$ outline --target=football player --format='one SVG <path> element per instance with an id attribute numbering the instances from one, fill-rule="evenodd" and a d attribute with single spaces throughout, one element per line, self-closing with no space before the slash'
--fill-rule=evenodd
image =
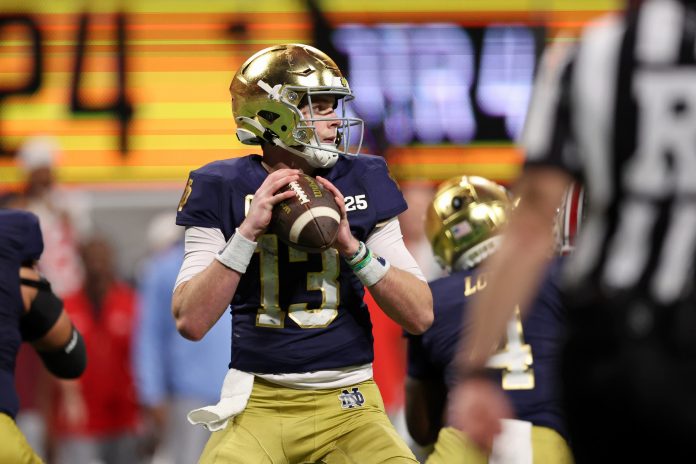
<path id="1" fill-rule="evenodd" d="M 189 413 L 189 421 L 204 424 L 213 432 L 199 462 L 251 463 L 331 462 L 415 462 L 415 458 L 389 422 L 378 390 L 372 379 L 373 344 L 369 314 L 363 298 L 366 285 L 385 313 L 411 333 L 422 333 L 432 322 L 432 298 L 424 277 L 404 245 L 396 216 L 408 207 L 381 157 L 358 155 L 362 134 L 362 120 L 348 117 L 348 105 L 353 96 L 347 82 L 332 59 L 315 48 L 300 43 L 269 47 L 251 56 L 234 75 L 230 88 L 238 139 L 245 144 L 261 146 L 262 154 L 213 162 L 191 173 L 179 206 L 177 224 L 186 226 L 186 254 L 175 288 L 172 307 L 179 331 L 187 338 L 200 340 L 230 304 L 233 318 L 231 367 L 223 385 L 219 404 Z M 300 172 L 314 176 L 334 195 L 343 213 L 334 247 L 321 253 L 307 253 L 289 247 L 268 231 L 273 205 L 294 195 L 292 191 L 277 193 L 281 187 L 297 179 Z"/>
<path id="2" fill-rule="evenodd" d="M 69 379 L 79 377 L 86 367 L 86 351 L 82 337 L 72 324 L 63 307 L 61 300 L 51 291 L 50 284 L 38 274 L 34 265 L 43 251 L 43 241 L 38 219 L 33 213 L 15 210 L 0 210 L 0 321 L 0 410 L 0 463 L 30 464 L 42 462 L 29 445 L 14 422 L 19 406 L 17 394 L 14 384 L 14 370 L 18 351 L 21 341 L 31 342 L 48 370 L 57 377 Z"/>
<path id="3" fill-rule="evenodd" d="M 482 177 L 460 176 L 447 181 L 440 186 L 430 207 L 426 222 L 426 232 L 438 261 L 452 273 L 431 283 L 435 316 L 433 325 L 423 335 L 408 335 L 408 375 L 406 387 L 406 406 L 407 424 L 412 437 L 421 445 L 435 445 L 427 463 L 486 463 L 490 460 L 473 442 L 446 423 L 444 415 L 447 393 L 457 379 L 454 360 L 469 302 L 487 290 L 487 277 L 477 266 L 496 251 L 501 238 L 500 233 L 514 204 L 505 188 Z M 548 270 L 546 280 L 528 317 L 522 322 L 518 312 L 508 325 L 507 338 L 487 364 L 488 369 L 480 374 L 494 380 L 507 394 L 513 407 L 505 414 L 518 420 L 506 420 L 501 426 L 503 432 L 495 444 L 490 462 L 569 463 L 573 461 L 565 438 L 566 433 L 558 390 L 556 366 L 566 313 L 560 301 L 557 286 L 560 262 L 555 262 Z M 575 226 L 579 223 L 560 219 L 559 238 L 573 236 L 574 232 L 562 226 Z M 564 211 L 558 218 L 579 217 Z M 567 241 L 559 249 L 570 250 Z"/>

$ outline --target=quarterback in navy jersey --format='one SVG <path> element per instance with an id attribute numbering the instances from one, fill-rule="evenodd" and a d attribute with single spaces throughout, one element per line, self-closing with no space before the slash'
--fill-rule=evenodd
<path id="1" fill-rule="evenodd" d="M 426 225 L 428 236 L 438 261 L 452 271 L 450 275 L 431 282 L 435 315 L 433 325 L 423 335 L 408 335 L 408 374 L 406 398 L 407 424 L 412 437 L 422 445 L 436 444 L 427 463 L 485 463 L 489 460 L 468 438 L 449 426 L 445 417 L 446 392 L 456 385 L 458 375 L 455 357 L 462 336 L 466 334 L 463 324 L 470 301 L 487 290 L 487 278 L 478 267 L 496 248 L 512 202 L 504 188 L 481 177 L 461 176 L 442 183 L 429 210 Z M 560 261 L 555 261 L 549 268 L 543 285 L 527 317 L 522 321 L 518 314 L 508 323 L 507 339 L 488 361 L 486 375 L 496 380 L 511 400 L 513 420 L 507 420 L 503 426 L 508 434 L 525 437 L 520 441 L 526 445 L 513 450 L 519 460 L 526 452 L 536 462 L 571 463 L 558 386 L 558 363 L 566 316 L 559 292 Z M 493 450 L 501 456 L 509 438 L 502 434 Z"/>
<path id="2" fill-rule="evenodd" d="M 186 226 L 186 253 L 174 293 L 172 310 L 180 333 L 190 339 L 200 339 L 230 305 L 232 312 L 232 357 L 219 404 L 190 412 L 189 421 L 202 424 L 214 432 L 201 457 L 201 462 L 343 462 L 346 455 L 356 462 L 415 462 L 415 458 L 390 424 L 372 377 L 373 344 L 369 313 L 363 299 L 366 285 L 384 312 L 410 333 L 422 333 L 432 322 L 432 294 L 414 260 L 405 248 L 396 216 L 408 207 L 381 157 L 351 153 L 351 141 L 362 140 L 362 120 L 345 116 L 347 102 L 353 98 L 347 82 L 333 61 L 321 51 L 298 43 L 265 48 L 248 59 L 235 74 L 230 89 L 238 137 L 244 144 L 261 145 L 263 154 L 213 162 L 191 173 L 178 209 L 177 225 Z M 333 247 L 320 253 L 308 253 L 288 246 L 267 230 L 274 205 L 294 195 L 294 191 L 277 192 L 299 177 L 300 173 L 312 175 L 334 196 L 342 212 L 338 235 Z"/>
<path id="3" fill-rule="evenodd" d="M 29 212 L 16 210 L 0 210 L 0 462 L 27 464 L 42 462 L 29 445 L 13 421 L 20 407 L 14 381 L 14 376 L 17 353 L 22 342 L 30 342 L 50 372 L 60 378 L 75 378 L 82 374 L 86 366 L 86 353 L 82 337 L 72 324 L 60 301 L 52 292 L 48 283 L 40 277 L 34 267 L 43 250 L 43 240 L 37 216 Z"/>

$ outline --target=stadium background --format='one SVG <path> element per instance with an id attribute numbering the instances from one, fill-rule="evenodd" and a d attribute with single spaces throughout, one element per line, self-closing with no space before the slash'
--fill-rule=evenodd
<path id="1" fill-rule="evenodd" d="M 542 48 L 548 40 L 571 40 L 576 30 L 598 14 L 620 7 L 618 0 L 563 0 L 339 1 L 114 1 L 3 1 L 0 12 L 0 193 L 20 188 L 22 178 L 13 157 L 25 138 L 40 134 L 55 136 L 62 148 L 57 171 L 61 185 L 89 192 L 96 224 L 118 244 L 121 271 L 128 276 L 144 251 L 143 230 L 154 212 L 175 208 L 189 170 L 212 160 L 243 155 L 250 151 L 235 139 L 227 88 L 234 71 L 251 52 L 279 42 L 308 42 L 333 55 L 346 74 L 356 95 L 356 110 L 367 122 L 365 150 L 386 156 L 395 177 L 402 181 L 437 181 L 458 173 L 479 174 L 506 183 L 515 177 L 522 157 L 512 144 L 522 124 L 533 77 Z"/>

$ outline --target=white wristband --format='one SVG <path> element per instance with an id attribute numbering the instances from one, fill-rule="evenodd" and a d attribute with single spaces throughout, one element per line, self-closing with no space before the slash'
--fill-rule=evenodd
<path id="1" fill-rule="evenodd" d="M 390 263 L 382 257 L 375 255 L 368 249 L 367 254 L 360 263 L 352 267 L 356 275 L 364 286 L 370 287 L 379 282 L 387 273 L 390 267 Z"/>
<path id="2" fill-rule="evenodd" d="M 236 229 L 234 234 L 229 240 L 223 249 L 215 257 L 218 261 L 228 268 L 244 274 L 256 248 L 257 243 L 246 238 Z"/>
<path id="3" fill-rule="evenodd" d="M 359 241 L 359 246 L 357 250 L 353 255 L 353 256 L 349 258 L 345 258 L 347 264 L 353 268 L 368 255 L 368 250 L 363 241 Z"/>

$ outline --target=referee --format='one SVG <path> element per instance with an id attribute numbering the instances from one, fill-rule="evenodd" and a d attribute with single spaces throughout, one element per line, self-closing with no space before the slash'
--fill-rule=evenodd
<path id="1" fill-rule="evenodd" d="M 486 449 L 500 430 L 500 418 L 510 410 L 501 391 L 486 377 L 482 368 L 518 302 L 525 310 L 536 291 L 553 240 L 548 231 L 565 188 L 573 178 L 585 183 L 588 199 L 588 213 L 575 254 L 565 270 L 565 290 L 570 326 L 561 369 L 571 443 L 578 463 L 627 462 L 676 462 L 696 449 L 696 296 L 694 266 L 696 259 L 696 2 L 692 0 L 648 0 L 631 3 L 624 13 L 606 16 L 586 28 L 578 45 L 551 47 L 542 61 L 523 139 L 528 159 L 515 191 L 523 199 L 512 218 L 501 250 L 487 262 L 491 278 L 472 311 L 472 334 L 459 352 L 460 382 L 449 398 L 451 421 Z"/>

